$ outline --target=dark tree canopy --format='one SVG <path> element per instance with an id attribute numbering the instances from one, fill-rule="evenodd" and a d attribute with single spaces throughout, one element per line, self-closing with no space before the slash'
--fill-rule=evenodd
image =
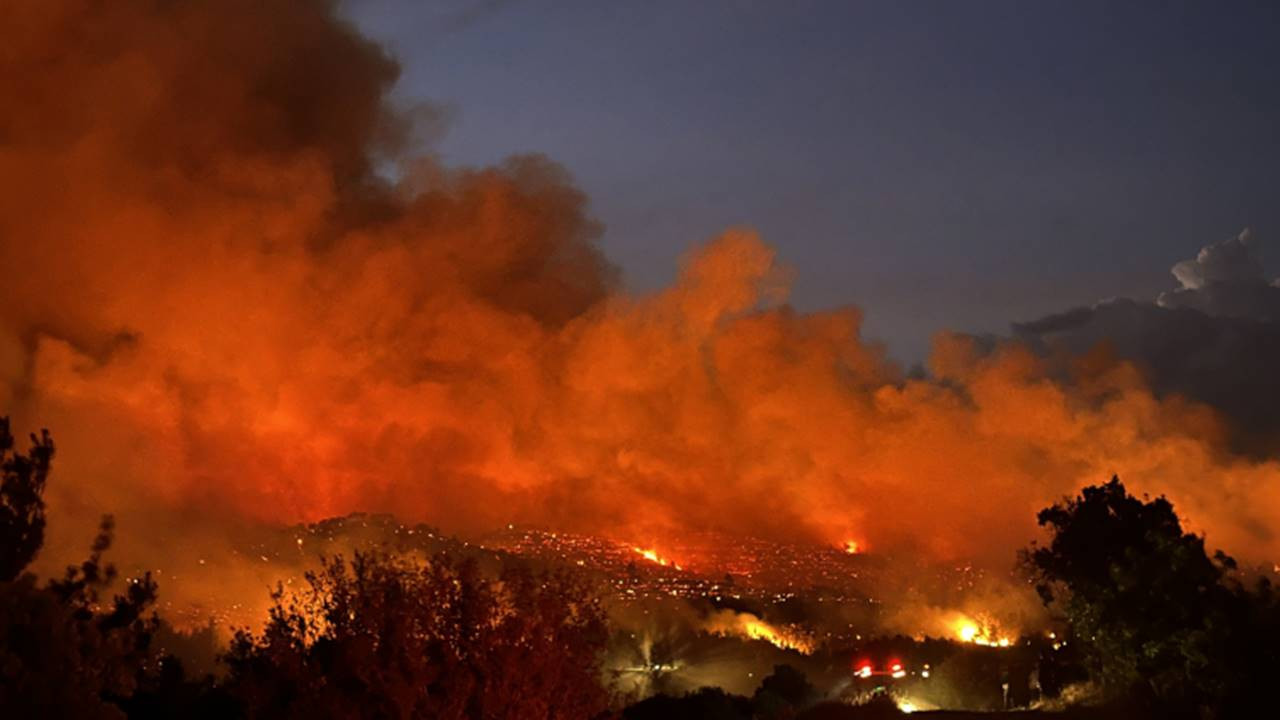
<path id="1" fill-rule="evenodd" d="M 357 554 L 349 564 L 340 558 L 325 561 L 322 571 L 307 575 L 307 590 L 288 599 L 278 590 L 268 625 L 260 636 L 239 632 L 226 659 L 231 671 L 228 687 L 253 717 L 308 718 L 327 716 L 382 718 L 523 718 L 545 720 L 589 718 L 606 709 L 610 698 L 601 682 L 602 655 L 607 637 L 602 607 L 575 578 L 557 574 L 536 575 L 525 569 L 508 569 L 497 580 L 485 576 L 474 562 L 439 556 L 424 564 L 380 554 Z"/>
<path id="2" fill-rule="evenodd" d="M 124 592 L 109 599 L 102 595 L 115 580 L 116 570 L 101 557 L 111 544 L 112 526 L 107 518 L 94 544 L 90 557 L 80 565 L 68 568 L 64 578 L 39 587 L 34 576 L 26 573 L 13 582 L 0 585 L 0 706 L 16 711 L 15 718 L 48 713 L 68 717 L 123 717 L 113 701 L 132 695 L 138 681 L 155 661 L 150 641 L 158 621 L 152 610 L 156 596 L 156 586 L 149 576 L 128 580 Z"/>
<path id="3" fill-rule="evenodd" d="M 755 716 L 763 720 L 793 717 L 798 708 L 806 707 L 816 702 L 822 694 L 811 684 L 802 672 L 789 665 L 775 665 L 773 672 L 764 678 L 752 699 L 755 710 Z"/>
<path id="4" fill-rule="evenodd" d="M 1103 485 L 1085 488 L 1079 496 L 1041 511 L 1037 520 L 1051 532 L 1050 544 L 1025 551 L 1023 559 L 1046 603 L 1061 613 L 1069 623 L 1091 673 L 1108 694 L 1175 711 L 1195 713 L 1202 708 L 1221 708 L 1241 701 L 1259 689 L 1263 674 L 1275 669 L 1277 605 L 1269 584 L 1263 578 L 1256 591 L 1246 590 L 1234 576 L 1235 561 L 1220 552 L 1210 558 L 1201 537 L 1184 532 L 1171 504 L 1165 498 L 1143 501 L 1128 494 L 1118 477 Z"/>

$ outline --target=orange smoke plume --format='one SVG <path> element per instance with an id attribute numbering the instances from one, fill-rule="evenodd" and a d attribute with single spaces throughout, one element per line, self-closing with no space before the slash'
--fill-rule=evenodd
<path id="1" fill-rule="evenodd" d="M 8 4 L 0 13 L 9 40 L 0 61 L 0 265 L 9 269 L 0 304 L 0 403 L 20 427 L 49 426 L 60 444 L 49 564 L 61 563 L 57 548 L 81 548 L 86 531 L 68 519 L 118 513 L 124 550 L 145 560 L 165 551 L 156 539 L 227 533 L 238 523 L 290 523 L 356 511 L 385 511 L 465 533 L 517 521 L 619 536 L 654 537 L 694 530 L 806 539 L 840 547 L 853 535 L 878 550 L 912 548 L 934 557 L 1007 557 L 1033 536 L 1037 508 L 1117 472 L 1138 492 L 1166 493 L 1212 544 L 1248 556 L 1280 558 L 1280 543 L 1266 531 L 1280 509 L 1279 464 L 1232 456 L 1217 415 L 1176 397 L 1156 398 L 1135 368 L 1098 355 L 1078 359 L 1068 377 L 1051 374 L 1042 359 L 1013 344 L 982 352 L 964 336 L 939 336 L 926 378 L 908 377 L 860 334 L 860 313 L 851 307 L 804 314 L 785 304 L 788 272 L 753 232 L 734 229 L 689 253 L 673 286 L 647 296 L 624 293 L 594 242 L 600 231 L 564 171 L 545 159 L 523 156 L 491 169 L 447 169 L 416 152 L 413 130 L 431 111 L 397 112 L 386 101 L 396 64 L 321 3 L 249 0 L 173 3 L 52 1 Z M 390 162 L 402 169 L 394 183 L 373 172 Z"/>

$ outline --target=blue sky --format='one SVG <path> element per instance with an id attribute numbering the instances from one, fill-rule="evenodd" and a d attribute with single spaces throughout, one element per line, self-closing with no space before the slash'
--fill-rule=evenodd
<path id="1" fill-rule="evenodd" d="M 1280 233 L 1275 176 L 1280 160 L 1280 4 L 1217 2 L 834 2 L 692 1 L 683 2 L 346 0 L 344 10 L 367 33 L 387 44 L 403 65 L 400 99 L 441 103 L 453 110 L 453 121 L 436 149 L 450 163 L 482 164 L 521 152 L 543 152 L 568 167 L 607 229 L 602 243 L 631 288 L 645 291 L 670 281 L 680 253 L 730 225 L 754 226 L 797 272 L 792 301 L 803 310 L 855 303 L 868 315 L 867 335 L 886 341 L 894 355 L 911 363 L 926 355 L 929 335 L 942 328 L 1003 333 L 1010 323 L 1115 295 L 1149 298 L 1174 285 L 1167 269 L 1205 245 L 1251 226 L 1265 247 Z"/>

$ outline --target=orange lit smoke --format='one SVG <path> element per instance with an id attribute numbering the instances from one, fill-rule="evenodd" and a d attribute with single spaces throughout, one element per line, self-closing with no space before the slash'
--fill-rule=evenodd
<path id="1" fill-rule="evenodd" d="M 787 627 L 771 624 L 750 613 L 738 613 L 731 610 L 723 610 L 710 617 L 703 629 L 710 634 L 753 640 L 762 640 L 782 649 L 791 650 L 805 654 L 810 654 L 815 650 L 812 638 L 800 631 Z"/>
<path id="2" fill-rule="evenodd" d="M 733 229 L 688 253 L 672 286 L 649 295 L 624 292 L 594 243 L 600 231 L 562 169 L 543 158 L 525 157 L 480 170 L 442 167 L 414 147 L 415 132 L 433 122 L 430 109 L 397 113 L 384 100 L 397 69 L 381 50 L 332 16 L 329 4 L 255 0 L 93 3 L 54 1 L 7 4 L 0 14 L 7 38 L 0 64 L 0 265 L 7 269 L 0 309 L 0 404 L 20 428 L 51 427 L 59 445 L 47 566 L 81 555 L 98 513 L 117 512 L 123 551 L 144 562 L 255 523 L 292 523 L 360 510 L 385 511 L 461 533 L 519 522 L 621 537 L 665 536 L 696 530 L 804 540 L 839 547 L 853 534 L 886 551 L 912 550 L 933 558 L 1007 558 L 1035 534 L 1035 510 L 1117 471 L 1136 492 L 1166 493 L 1209 543 L 1249 557 L 1280 557 L 1273 526 L 1280 503 L 1279 464 L 1234 457 L 1215 414 L 1175 398 L 1155 399 L 1137 370 L 1100 354 L 1078 359 L 1065 376 L 1050 375 L 1043 360 L 1014 344 L 983 351 L 961 335 L 938 336 L 926 378 L 908 377 L 860 334 L 861 315 L 854 307 L 802 313 L 786 305 L 788 272 L 753 232 Z M 398 181 L 384 180 L 372 168 L 395 166 Z"/>
<path id="3" fill-rule="evenodd" d="M 894 606 L 890 616 L 885 620 L 884 627 L 891 631 L 903 632 L 919 639 L 929 638 L 942 639 L 988 647 L 1005 648 L 1016 644 L 1022 630 L 1043 625 L 1045 619 L 1035 606 L 1030 605 L 1007 586 L 991 582 L 987 587 L 973 589 L 965 596 L 966 607 L 962 609 L 948 609 L 927 606 L 913 599 L 910 592 L 893 598 L 891 602 Z M 991 611 L 981 609 L 980 602 L 992 602 Z M 1000 592 L 998 597 L 992 598 L 992 592 Z"/>

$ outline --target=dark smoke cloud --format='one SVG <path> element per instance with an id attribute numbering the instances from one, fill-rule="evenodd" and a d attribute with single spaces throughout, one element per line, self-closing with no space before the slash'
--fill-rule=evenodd
<path id="1" fill-rule="evenodd" d="M 1280 335 L 1280 286 L 1265 279 L 1256 242 L 1247 230 L 1236 237 L 1205 246 L 1194 259 L 1178 262 L 1171 271 L 1181 287 L 1161 294 L 1153 303 L 1119 298 L 1014 326 L 1015 335 L 1040 347 L 1076 355 L 1098 348 L 1139 366 L 1159 395 L 1183 395 L 1218 409 L 1229 419 L 1234 447 L 1261 456 L 1273 455 L 1280 447 Z"/>

